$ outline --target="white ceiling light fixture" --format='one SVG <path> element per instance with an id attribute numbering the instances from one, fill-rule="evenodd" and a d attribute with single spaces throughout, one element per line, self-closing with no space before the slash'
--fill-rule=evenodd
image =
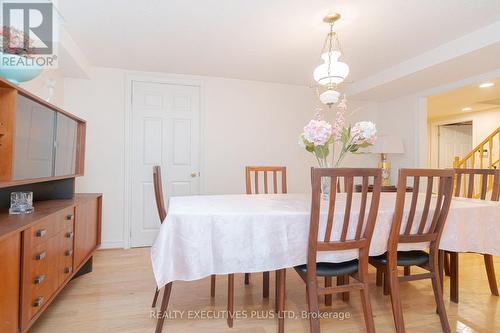
<path id="1" fill-rule="evenodd" d="M 345 63 L 340 61 L 339 59 L 342 55 L 342 49 L 338 38 L 338 34 L 334 31 L 334 23 L 340 19 L 340 14 L 331 14 L 333 15 L 328 15 L 322 20 L 330 25 L 330 31 L 327 35 L 322 49 L 321 56 L 323 63 L 316 68 L 313 73 L 314 80 L 320 85 L 326 87 L 326 91 L 320 94 L 319 97 L 322 103 L 331 107 L 333 104 L 337 103 L 340 93 L 335 90 L 337 86 L 343 82 L 347 77 L 349 73 L 349 66 Z"/>
<path id="2" fill-rule="evenodd" d="M 487 82 L 480 84 L 479 87 L 482 88 L 486 88 L 493 87 L 495 84 L 492 82 Z"/>
<path id="3" fill-rule="evenodd" d="M 465 107 L 461 110 L 465 112 L 472 111 L 472 108 L 470 107 Z"/>
<path id="4" fill-rule="evenodd" d="M 321 93 L 319 97 L 321 102 L 326 105 L 330 106 L 338 102 L 338 101 L 340 94 L 340 93 L 332 89 L 329 89 Z"/>

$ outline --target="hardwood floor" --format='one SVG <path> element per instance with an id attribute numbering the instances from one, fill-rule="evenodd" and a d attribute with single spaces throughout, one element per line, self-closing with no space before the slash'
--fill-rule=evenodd
<path id="1" fill-rule="evenodd" d="M 28 333 L 108 333 L 112 332 L 129 333 L 153 332 L 156 321 L 151 316 L 151 302 L 155 288 L 148 248 L 128 250 L 105 250 L 97 252 L 94 262 L 94 272 L 71 281 Z M 244 286 L 244 274 L 237 274 L 235 280 L 235 311 L 246 311 L 247 318 L 235 318 L 233 328 L 227 328 L 225 318 L 211 319 L 187 319 L 188 314 L 193 316 L 197 313 L 187 311 L 210 311 L 204 314 L 222 316 L 226 307 L 227 279 L 221 276 L 217 278 L 216 295 L 214 301 L 210 297 L 210 277 L 195 282 L 174 282 L 170 306 L 170 311 L 185 311 L 182 318 L 166 319 L 164 332 L 189 333 L 193 332 L 274 333 L 277 329 L 277 320 L 265 317 L 272 313 L 274 305 L 274 287 L 269 302 L 262 299 L 262 274 L 253 274 L 250 285 Z M 448 278 L 445 279 L 445 303 L 453 332 L 500 332 L 500 297 L 491 297 L 482 256 L 471 254 L 467 255 L 461 254 L 460 281 L 460 304 L 449 303 Z M 441 325 L 435 307 L 430 281 L 418 281 L 401 284 L 406 332 L 441 332 Z M 351 293 L 350 302 L 344 303 L 335 296 L 331 307 L 325 307 L 322 299 L 322 310 L 330 311 L 332 318 L 340 313 L 351 316 L 342 320 L 334 318 L 321 320 L 322 332 L 365 332 L 359 294 Z M 375 272 L 370 270 L 370 291 L 377 332 L 395 332 L 394 328 L 389 297 L 383 296 L 381 288 L 375 288 Z M 298 314 L 306 310 L 304 285 L 295 272 L 290 269 L 287 275 L 287 309 Z M 307 319 L 286 319 L 285 332 L 310 332 Z M 500 273 L 500 259 L 495 257 L 495 269 Z M 274 274 L 271 274 L 271 286 L 274 286 Z M 251 311 L 261 313 L 258 319 Z"/>

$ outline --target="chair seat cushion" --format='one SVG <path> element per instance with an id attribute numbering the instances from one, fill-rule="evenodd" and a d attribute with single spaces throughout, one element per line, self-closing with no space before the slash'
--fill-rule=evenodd
<path id="1" fill-rule="evenodd" d="M 316 275 L 324 277 L 335 276 L 340 276 L 352 274 L 358 272 L 358 260 L 352 260 L 347 262 L 337 263 L 317 263 L 316 269 L 317 271 Z M 300 265 L 295 267 L 295 270 L 300 273 L 307 274 L 307 265 Z"/>
<path id="2" fill-rule="evenodd" d="M 397 256 L 397 266 L 407 266 L 422 265 L 428 262 L 429 254 L 424 251 L 414 250 L 412 251 L 398 251 Z M 370 262 L 380 263 L 386 265 L 387 263 L 387 253 L 379 256 L 371 257 L 369 258 Z"/>

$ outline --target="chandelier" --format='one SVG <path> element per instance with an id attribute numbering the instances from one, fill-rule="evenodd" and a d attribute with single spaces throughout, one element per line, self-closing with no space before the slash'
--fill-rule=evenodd
<path id="1" fill-rule="evenodd" d="M 324 62 L 316 68 L 313 73 L 314 80 L 322 87 L 327 88 L 320 95 L 318 90 L 320 101 L 330 107 L 338 101 L 340 94 L 336 89 L 338 85 L 342 83 L 345 80 L 349 73 L 349 66 L 345 63 L 338 60 L 342 55 L 342 49 L 338 38 L 338 34 L 334 31 L 334 23 L 340 19 L 341 15 L 336 13 L 331 15 L 328 15 L 322 20 L 330 25 L 330 30 L 325 39 L 321 54 L 321 58 Z"/>

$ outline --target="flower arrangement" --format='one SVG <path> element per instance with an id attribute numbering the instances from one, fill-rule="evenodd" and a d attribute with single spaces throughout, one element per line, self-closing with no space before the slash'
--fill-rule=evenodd
<path id="1" fill-rule="evenodd" d="M 357 153 L 359 149 L 375 144 L 377 138 L 376 133 L 376 125 L 369 121 L 356 122 L 353 126 L 345 126 L 345 113 L 347 109 L 345 97 L 338 105 L 335 121 L 333 126 L 325 120 L 315 119 L 311 120 L 304 128 L 304 132 L 300 136 L 300 144 L 304 146 L 307 151 L 313 154 L 316 158 L 320 167 L 327 167 L 330 165 L 328 159 L 331 149 L 332 151 L 332 166 L 338 167 L 348 153 Z M 341 147 L 336 160 L 334 152 L 336 144 Z"/>
<path id="2" fill-rule="evenodd" d="M 6 54 L 15 54 L 19 56 L 31 57 L 35 54 L 33 44 L 34 46 L 34 40 L 26 36 L 22 31 L 11 26 L 11 27 L 4 26 L 0 28 L 0 42 L 2 46 L 2 52 Z"/>

